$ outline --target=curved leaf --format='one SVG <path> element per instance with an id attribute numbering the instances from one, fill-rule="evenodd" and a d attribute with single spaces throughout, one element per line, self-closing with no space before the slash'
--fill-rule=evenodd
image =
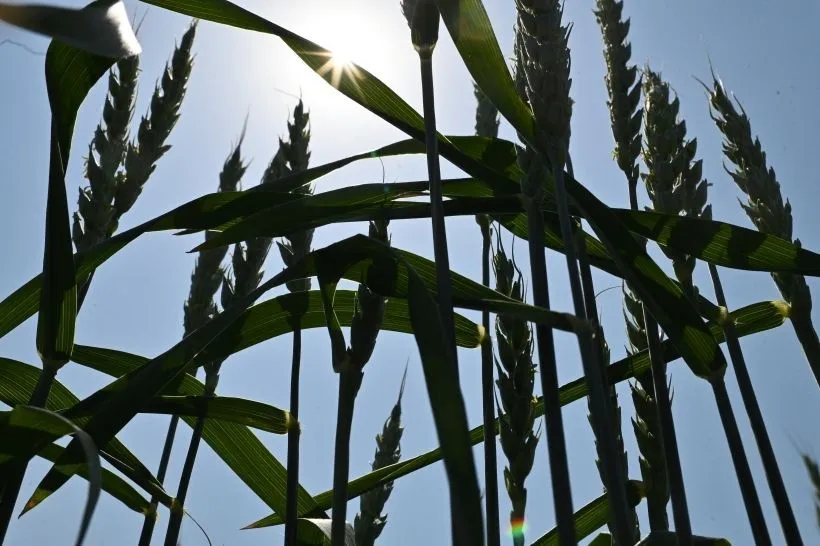
<path id="1" fill-rule="evenodd" d="M 0 358 L 0 401 L 13 407 L 26 404 L 34 390 L 41 372 L 39 368 L 11 359 Z M 131 480 L 150 493 L 156 494 L 162 503 L 168 506 L 172 499 L 163 491 L 162 486 L 146 467 L 115 437 L 100 450 L 102 456 Z M 54 381 L 45 405 L 46 409 L 57 412 L 73 406 L 80 400 L 60 382 Z M 25 507 L 23 514 L 33 508 L 51 493 L 42 496 L 36 491 Z M 87 469 L 81 464 L 76 467 L 78 474 L 87 473 Z M 71 474 L 63 475 L 63 481 L 67 480 Z M 50 449 L 47 445 L 44 449 Z"/>
<path id="2" fill-rule="evenodd" d="M 128 19 L 124 4 L 121 0 L 97 0 L 80 9 L 75 9 L 40 4 L 28 5 L 0 4 L 0 20 L 38 34 L 47 36 L 78 48 L 83 51 L 114 59 L 140 54 L 141 49 Z"/>
<path id="3" fill-rule="evenodd" d="M 148 513 L 150 503 L 129 484 L 118 475 L 104 468 L 102 468 L 101 483 L 102 490 L 118 500 L 130 509 L 136 512 L 144 514 Z M 62 446 L 55 444 L 50 444 L 38 453 L 37 456 L 53 462 L 57 460 L 64 450 Z M 88 481 L 89 475 L 87 465 L 83 465 L 76 473 Z"/>
<path id="4" fill-rule="evenodd" d="M 22 457 L 29 458 L 39 451 L 30 452 L 32 446 L 40 444 L 48 445 L 53 441 L 63 436 L 72 435 L 82 451 L 88 475 L 89 490 L 82 516 L 76 546 L 82 546 L 100 494 L 101 486 L 101 468 L 98 451 L 92 437 L 69 420 L 58 414 L 45 409 L 31 406 L 17 406 L 10 411 L 0 413 L 0 435 L 5 440 L 0 447 L 0 477 L 11 468 L 16 469 L 16 465 L 8 465 Z"/>
<path id="5" fill-rule="evenodd" d="M 240 479 L 267 505 L 278 513 L 284 514 L 287 474 L 284 466 L 246 426 L 215 420 L 206 420 L 202 438 Z M 122 377 L 147 364 L 151 359 L 119 351 L 76 345 L 73 357 L 74 362 L 114 377 Z M 191 396 L 202 396 L 205 392 L 204 383 L 186 373 L 181 380 L 163 393 Z M 298 497 L 299 513 L 314 517 L 324 517 L 324 513 L 316 507 L 310 494 L 300 486 Z M 193 428 L 196 419 L 183 416 L 183 421 Z"/>

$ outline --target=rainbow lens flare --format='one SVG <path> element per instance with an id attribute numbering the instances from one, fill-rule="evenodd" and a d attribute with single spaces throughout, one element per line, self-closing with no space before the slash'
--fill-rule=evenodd
<path id="1" fill-rule="evenodd" d="M 523 538 L 526 530 L 526 521 L 522 518 L 517 518 L 512 520 L 511 521 L 510 530 L 510 534 L 512 538 Z"/>

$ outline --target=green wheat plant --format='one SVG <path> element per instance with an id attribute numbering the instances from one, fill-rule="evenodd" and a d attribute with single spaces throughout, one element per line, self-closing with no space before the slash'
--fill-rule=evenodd
<path id="1" fill-rule="evenodd" d="M 354 526 L 356 546 L 373 546 L 387 523 L 387 515 L 382 513 L 393 490 L 394 482 L 387 482 L 363 494 L 360 498 L 360 511 L 355 515 Z M 402 407 L 402 400 L 406 378 L 407 367 L 405 367 L 397 400 L 384 424 L 381 434 L 376 436 L 377 447 L 371 467 L 375 471 L 396 464 L 401 458 L 401 440 L 404 429 L 401 423 Z"/>
<path id="2" fill-rule="evenodd" d="M 451 529 L 439 532 L 440 542 L 456 546 L 693 544 L 726 545 L 728 540 L 694 535 L 686 492 L 699 469 L 681 471 L 667 365 L 710 383 L 728 443 L 705 442 L 702 449 L 717 457 L 728 446 L 755 543 L 766 545 L 780 538 L 769 534 L 724 382 L 727 369 L 735 373 L 786 544 L 804 543 L 797 523 L 739 344 L 790 321 L 814 372 L 818 342 L 811 320 L 810 278 L 820 277 L 820 255 L 793 238 L 791 210 L 745 113 L 715 78 L 708 91 L 712 117 L 721 133 L 728 173 L 748 199 L 744 206 L 756 230 L 713 219 L 697 141 L 689 136 L 672 88 L 657 72 L 634 65 L 623 1 L 596 0 L 593 14 L 603 38 L 608 117 L 614 141 L 614 162 L 626 178 L 630 207 L 617 209 L 601 201 L 580 162 L 597 161 L 573 138 L 571 20 L 556 0 L 519 0 L 502 8 L 515 18 L 513 71 L 506 62 L 484 3 L 477 0 L 407 0 L 400 3 L 420 69 L 420 113 L 376 75 L 353 63 L 337 66 L 332 52 L 273 21 L 226 1 L 150 0 L 150 5 L 194 18 L 166 66 L 134 134 L 130 132 L 139 80 L 140 59 L 98 44 L 116 21 L 127 22 L 121 2 L 102 0 L 82 9 L 0 5 L 0 19 L 55 38 L 43 63 L 51 122 L 42 273 L 0 299 L 0 339 L 37 315 L 36 345 L 42 367 L 0 355 L 0 546 L 18 540 L 7 535 L 25 470 L 34 457 L 49 464 L 22 511 L 33 511 L 76 476 L 90 487 L 75 545 L 84 543 L 98 497 L 118 505 L 143 525 L 137 544 L 150 546 L 158 514 L 169 514 L 165 546 L 181 545 L 182 519 L 196 500 L 219 506 L 234 499 L 195 499 L 190 483 L 209 478 L 196 463 L 202 442 L 268 511 L 241 530 L 284 526 L 284 545 L 368 546 L 384 542 L 389 498 L 391 529 L 418 516 L 400 509 L 403 480 L 441 462 L 447 484 L 423 494 L 445 498 Z M 318 116 L 298 100 L 258 185 L 243 185 L 248 167 L 244 130 L 225 161 L 212 193 L 194 196 L 126 230 L 124 220 L 167 153 L 192 73 L 194 35 L 207 22 L 274 36 L 337 92 L 402 133 L 404 139 L 318 164 Z M 192 242 L 194 265 L 183 310 L 183 338 L 151 356 L 76 342 L 77 316 L 96 272 L 135 241 L 170 233 Z M 368 364 L 393 372 L 396 359 L 372 357 L 388 334 L 415 342 L 426 398 L 411 400 L 404 378 L 366 474 L 350 477 L 351 431 L 366 408 L 358 398 Z M 299 419 L 304 335 L 311 329 L 338 382 L 337 403 L 318 406 L 327 430 L 336 423 L 333 453 L 303 453 Z M 436 122 L 434 50 L 445 33 L 467 71 L 473 94 L 471 135 L 441 134 Z M 273 381 L 290 381 L 287 395 L 264 402 L 217 392 L 222 365 L 244 350 L 290 336 L 291 348 L 263 353 L 266 364 L 278 365 Z M 100 121 L 86 150 L 83 186 L 72 221 L 65 186 L 76 117 L 85 97 L 103 76 L 108 83 Z M 627 346 L 620 358 L 606 341 L 593 279 L 600 273 L 616 278 L 622 287 Z M 412 156 L 426 160 L 426 179 L 371 184 L 339 169 L 361 161 Z M 729 310 L 717 268 L 773 277 L 785 301 L 753 301 Z M 458 217 L 477 222 L 481 238 L 481 274 L 474 279 L 451 267 L 446 229 Z M 568 455 L 568 437 L 590 431 L 594 442 L 586 447 L 604 488 L 592 499 L 575 487 L 576 454 Z M 132 451 L 121 442 L 122 430 L 144 413 L 170 416 L 164 441 Z M 424 453 L 409 453 L 403 427 L 412 412 L 430 410 L 437 444 Z M 165 491 L 171 452 L 180 419 L 193 429 L 176 492 Z M 107 378 L 102 387 L 81 398 L 57 371 L 69 362 Z M 418 254 L 405 249 L 407 220 L 427 221 L 433 240 Z M 621 423 L 624 408 L 615 388 L 628 382 L 637 450 L 629 448 Z M 64 31 L 68 22 L 102 21 L 102 7 L 114 13 L 87 41 Z M 308 491 L 302 484 L 317 482 L 306 456 L 327 463 L 327 491 Z M 570 312 L 553 307 L 549 298 L 566 272 Z M 526 244 L 529 267 L 520 266 L 500 241 Z M 481 377 L 481 417 L 470 423 L 475 395 L 464 390 Z M 695 284 L 697 266 L 708 266 L 715 297 Z M 511 537 L 500 534 L 499 503 L 509 501 Z M 549 477 L 535 474 L 543 426 Z M 695 408 L 689 392 L 676 392 L 676 415 Z M 555 526 L 538 537 L 523 534 L 525 521 Z M 475 450 L 484 450 L 484 500 L 475 461 Z M 140 459 L 147 452 L 161 453 L 156 475 Z M 817 494 L 817 464 L 803 456 L 809 479 Z M 559 383 L 558 354 L 562 372 L 582 368 L 580 378 Z M 265 265 L 275 241 L 283 267 Z M 565 411 L 578 401 L 586 403 L 587 419 Z M 650 207 L 639 209 L 638 184 L 643 183 Z M 550 495 L 555 516 L 534 501 Z M 629 461 L 637 455 L 639 476 L 629 477 Z M 504 476 L 506 498 L 498 499 L 498 472 Z M 358 512 L 348 523 L 348 503 L 358 499 Z M 442 177 L 443 161 L 462 172 Z M 557 344 L 568 339 L 579 351 L 566 352 Z M 267 446 L 263 433 L 273 434 L 277 449 Z M 549 265 L 546 257 L 558 253 L 566 259 Z M 811 502 L 820 523 L 820 495 Z M 319 184 L 334 173 L 342 183 Z M 638 524 L 645 503 L 649 525 Z M 341 238 L 341 225 L 357 234 Z M 276 455 L 287 446 L 286 465 Z"/>
<path id="3" fill-rule="evenodd" d="M 495 415 L 493 353 L 490 336 L 486 337 L 487 342 L 482 347 L 482 401 L 484 432 L 484 456 L 485 512 L 487 519 L 487 546 L 497 546 L 500 542 L 500 533 L 497 476 L 497 453 L 494 429 Z M 474 95 L 476 99 L 475 128 L 476 135 L 481 137 L 496 138 L 498 134 L 499 122 L 497 109 L 478 86 L 474 86 Z M 482 270 L 482 285 L 490 287 L 491 251 L 492 239 L 491 232 L 491 217 L 486 214 L 477 214 L 475 218 L 481 232 L 482 242 L 481 264 Z M 490 330 L 490 313 L 485 309 L 482 313 L 482 325 L 486 332 Z"/>
<path id="4" fill-rule="evenodd" d="M 747 202 L 740 205 L 757 229 L 762 232 L 776 235 L 800 245 L 800 240 L 793 237 L 793 220 L 789 200 L 784 201 L 774 169 L 768 165 L 766 155 L 759 139 L 753 136 L 750 119 L 736 99 L 737 108 L 728 95 L 723 85 L 713 73 L 713 81 L 711 89 L 707 87 L 713 120 L 724 137 L 723 154 L 733 168 L 725 167 L 734 182 L 747 197 Z M 792 305 L 790 320 L 816 380 L 820 385 L 820 342 L 811 318 L 812 302 L 811 293 L 804 276 L 784 272 L 772 273 L 772 277 L 783 298 Z"/>
<path id="5" fill-rule="evenodd" d="M 499 424 L 500 444 L 508 462 L 504 470 L 504 479 L 512 507 L 510 514 L 510 525 L 513 531 L 513 543 L 517 545 L 524 544 L 523 526 L 525 519 L 527 500 L 527 490 L 525 482 L 533 467 L 539 435 L 534 429 L 535 423 L 533 404 L 536 366 L 533 362 L 532 329 L 528 323 L 515 316 L 500 314 L 496 317 L 495 332 L 497 351 L 496 365 L 498 373 Z M 493 261 L 497 291 L 517 301 L 526 301 L 526 296 L 522 276 L 513 259 L 508 257 L 497 233 Z"/>

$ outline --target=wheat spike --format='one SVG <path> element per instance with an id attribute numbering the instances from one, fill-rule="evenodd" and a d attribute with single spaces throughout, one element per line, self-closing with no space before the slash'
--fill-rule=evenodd
<path id="1" fill-rule="evenodd" d="M 116 228 L 116 212 L 113 206 L 113 201 L 117 186 L 117 174 L 123 161 L 128 134 L 128 129 L 133 113 L 139 67 L 139 56 L 121 59 L 110 72 L 108 82 L 108 93 L 104 104 L 102 120 L 95 130 L 94 136 L 90 144 L 85 173 L 89 186 L 79 190 L 78 211 L 74 213 L 72 237 L 78 251 L 84 251 L 109 237 Z"/>
<path id="2" fill-rule="evenodd" d="M 179 117 L 179 113 L 193 65 L 192 47 L 196 32 L 197 23 L 193 22 L 183 36 L 179 44 L 174 50 L 170 64 L 166 64 L 160 84 L 156 86 L 150 102 L 150 112 L 141 119 L 136 140 L 128 143 L 125 160 L 125 171 L 119 174 L 114 206 L 118 219 L 132 207 L 155 168 L 158 161 L 171 147 L 166 142 Z"/>
<path id="3" fill-rule="evenodd" d="M 612 411 L 611 421 L 614 429 L 616 443 L 618 450 L 618 455 L 624 476 L 628 476 L 628 455 L 625 448 L 621 423 L 622 423 L 622 413 L 618 401 L 617 393 L 615 387 L 610 387 L 608 391 L 610 398 L 610 407 Z M 601 363 L 604 368 L 610 364 L 611 360 L 611 354 L 609 346 L 606 341 L 603 329 L 599 325 L 598 330 L 600 343 L 601 357 Z M 640 530 L 637 512 L 634 508 L 630 513 L 633 533 L 631 537 L 634 543 L 640 541 Z M 604 479 L 603 470 L 601 466 L 599 443 L 596 436 L 595 444 L 598 455 L 596 459 L 596 463 L 602 482 Z M 587 417 L 590 424 L 594 429 L 594 422 L 590 412 Z M 646 339 L 644 336 L 643 340 L 645 344 Z M 611 521 L 610 528 L 613 529 Z"/>
<path id="4" fill-rule="evenodd" d="M 668 83 L 662 80 L 659 74 L 647 68 L 645 72 L 644 86 L 645 106 L 645 134 L 644 159 L 649 172 L 643 176 L 648 194 L 655 210 L 662 213 L 699 218 L 703 216 L 710 217 L 710 209 L 706 206 L 708 183 L 702 177 L 702 160 L 695 160 L 697 149 L 697 139 L 686 140 L 686 123 L 678 118 L 679 98 L 670 99 L 670 89 Z M 685 290 L 694 300 L 695 294 L 692 277 L 696 262 L 695 258 L 662 246 L 663 252 L 672 260 L 676 276 Z"/>
<path id="5" fill-rule="evenodd" d="M 639 463 L 642 480 L 646 487 L 647 495 L 647 508 L 649 519 L 650 531 L 666 531 L 669 527 L 667 508 L 670 498 L 670 493 L 666 468 L 666 462 L 660 440 L 660 428 L 654 388 L 651 372 L 636 376 L 636 382 L 630 385 L 635 414 L 632 424 L 639 451 Z M 647 333 L 645 329 L 642 304 L 625 284 L 623 291 L 624 297 L 624 314 L 629 344 L 626 351 L 630 354 L 635 354 L 647 349 Z"/>
<path id="6" fill-rule="evenodd" d="M 387 515 L 382 513 L 387 502 L 393 490 L 394 482 L 389 481 L 361 495 L 360 504 L 360 510 L 355 517 L 354 522 L 355 544 L 359 546 L 372 546 L 383 530 L 387 522 Z M 400 443 L 403 431 L 401 424 L 402 398 L 406 378 L 407 366 L 403 376 L 397 401 L 383 427 L 382 433 L 376 436 L 376 442 L 377 446 L 371 468 L 375 471 L 398 462 L 401 457 L 401 447 Z"/>
<path id="7" fill-rule="evenodd" d="M 500 314 L 496 317 L 496 343 L 498 355 L 496 365 L 498 378 L 496 382 L 500 400 L 499 418 L 500 443 L 509 464 L 504 469 L 505 484 L 512 506 L 510 520 L 514 529 L 519 527 L 514 523 L 524 522 L 528 494 L 524 483 L 532 468 L 539 436 L 534 432 L 533 393 L 535 378 L 535 366 L 533 362 L 533 343 L 531 326 L 525 321 L 516 316 Z M 500 236 L 496 235 L 497 242 L 493 258 L 497 292 L 523 303 L 526 299 L 522 275 L 514 260 L 507 257 Z M 516 545 L 524 544 L 524 534 L 514 533 L 513 540 Z"/>
<path id="8" fill-rule="evenodd" d="M 294 110 L 292 123 L 288 122 L 289 141 L 280 140 L 279 150 L 266 171 L 266 180 L 269 176 L 272 184 L 284 175 L 300 172 L 306 169 L 310 158 L 309 145 L 310 138 L 309 123 L 309 115 L 300 99 Z M 314 229 L 287 234 L 284 241 L 276 241 L 285 266 L 291 266 L 310 252 Z M 292 292 L 309 290 L 311 285 L 311 279 L 302 279 L 288 282 L 287 287 Z M 312 194 L 313 188 L 308 184 L 295 189 L 294 193 L 302 195 Z"/>
<path id="9" fill-rule="evenodd" d="M 636 189 L 639 178 L 638 156 L 641 150 L 641 134 L 642 111 L 639 107 L 642 81 L 635 66 L 630 66 L 631 54 L 631 45 L 627 40 L 631 21 L 622 19 L 623 2 L 612 0 L 597 0 L 594 13 L 602 33 L 604 45 L 604 56 L 607 70 L 605 78 L 608 94 L 608 105 L 612 130 L 615 143 L 614 154 L 617 164 L 626 176 L 629 185 L 630 203 L 637 207 Z M 624 476 L 628 476 L 628 460 L 623 445 L 623 433 L 621 423 L 621 413 L 615 388 L 611 387 L 609 391 L 611 396 L 612 420 L 619 452 L 623 454 L 621 464 Z M 629 331 L 641 336 L 636 342 L 646 345 L 641 304 L 637 302 L 637 313 L 635 317 L 640 319 L 640 327 Z M 601 328 L 600 333 L 602 357 L 602 364 L 607 365 L 610 361 L 610 351 Z M 640 537 L 640 529 L 635 508 L 630 513 L 633 524 L 633 538 L 636 542 Z M 600 459 L 597 463 L 600 470 Z"/>
<path id="10" fill-rule="evenodd" d="M 570 74 L 570 54 L 568 44 L 571 25 L 562 26 L 563 9 L 558 0 L 516 0 L 518 19 L 515 46 L 518 68 L 517 72 L 521 72 L 519 85 L 522 85 L 536 121 L 536 139 L 542 149 L 546 151 L 554 169 L 562 169 L 566 163 L 570 136 L 570 124 L 573 102 L 570 96 L 571 81 Z"/>
<path id="11" fill-rule="evenodd" d="M 608 104 L 615 143 L 614 153 L 618 166 L 625 173 L 631 188 L 637 184 L 639 177 L 639 167 L 637 163 L 641 148 L 640 131 L 643 111 L 638 108 L 640 101 L 642 80 L 637 74 L 637 67 L 629 64 L 631 57 L 631 44 L 627 41 L 630 24 L 629 19 L 622 20 L 623 1 L 597 0 L 595 14 L 604 39 L 604 55 L 607 67 L 606 82 L 608 93 Z"/>
<path id="12" fill-rule="evenodd" d="M 740 111 L 736 109 L 726 92 L 723 85 L 713 74 L 713 86 L 711 90 L 707 87 L 713 119 L 724 137 L 723 154 L 734 166 L 733 170 L 726 169 L 739 188 L 747 197 L 747 202 L 740 204 L 759 231 L 779 236 L 800 245 L 799 239 L 793 239 L 793 223 L 791 206 L 788 200 L 784 202 L 775 172 L 767 163 L 766 155 L 758 138 L 753 137 L 750 121 L 740 102 L 735 99 Z M 771 273 L 781 295 L 792 305 L 791 321 L 817 382 L 820 383 L 820 342 L 811 318 L 812 297 L 804 276 L 785 273 Z"/>

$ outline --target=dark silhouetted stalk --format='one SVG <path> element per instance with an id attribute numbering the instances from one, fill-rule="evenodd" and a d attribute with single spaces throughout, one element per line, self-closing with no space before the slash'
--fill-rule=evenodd
<path id="1" fill-rule="evenodd" d="M 734 324 L 731 320 L 725 320 L 722 325 L 733 368 L 739 385 L 739 390 L 745 406 L 761 457 L 768 482 L 787 544 L 799 545 L 803 543 L 766 427 L 765 422 L 754 391 Z M 716 265 L 709 263 L 709 269 L 718 305 L 725 309 L 727 305 L 720 277 Z"/>
<path id="2" fill-rule="evenodd" d="M 349 444 L 356 396 L 362 382 L 364 368 L 371 358 L 384 318 L 386 299 L 368 288 L 365 284 L 360 284 L 357 292 L 353 318 L 350 329 L 350 346 L 344 355 L 333 354 L 334 368 L 339 374 L 339 393 L 335 445 L 332 509 L 331 538 L 331 546 L 344 546 L 346 533 L 347 485 L 349 474 Z M 384 244 L 389 244 L 388 220 L 381 219 L 370 222 L 368 235 Z"/>
<path id="3" fill-rule="evenodd" d="M 645 156 L 649 171 L 645 178 L 647 192 L 657 212 L 699 218 L 711 218 L 711 209 L 706 205 L 708 185 L 702 178 L 702 161 L 695 160 L 697 149 L 697 139 L 686 141 L 686 127 L 684 122 L 678 120 L 679 102 L 677 98 L 670 101 L 670 88 L 656 73 L 646 68 L 644 85 L 646 124 L 646 149 Z M 768 544 L 770 539 L 749 465 L 725 385 L 725 373 L 712 377 L 710 381 L 739 482 L 743 499 L 756 541 L 761 544 Z M 682 286 L 684 292 L 692 302 L 696 301 L 698 292 L 693 283 L 693 274 L 696 263 L 696 258 L 663 246 L 662 250 L 672 262 L 675 274 Z"/>
<path id="4" fill-rule="evenodd" d="M 568 45 L 569 27 L 561 25 L 563 11 L 558 0 L 517 0 L 518 30 L 516 37 L 516 50 L 519 70 L 526 75 L 523 95 L 530 104 L 536 123 L 536 140 L 542 148 L 543 174 L 552 174 L 554 191 L 561 230 L 575 316 L 585 317 L 584 294 L 578 268 L 578 261 L 564 177 L 569 144 L 572 101 L 569 95 L 570 85 L 570 57 Z M 611 412 L 607 408 L 609 401 L 604 388 L 600 366 L 595 364 L 601 355 L 593 348 L 592 331 L 578 333 L 578 340 L 585 377 L 589 386 L 591 412 L 599 442 L 605 486 L 608 492 L 615 530 L 616 541 L 626 543 L 630 534 L 630 520 L 623 478 L 618 479 L 619 471 L 617 448 L 610 421 Z M 575 544 L 572 519 L 565 523 L 558 519 L 558 526 L 562 544 Z M 534 233 L 531 229 L 530 238 L 540 244 L 543 231 Z M 539 178 L 536 183 L 543 184 L 544 178 Z M 544 255 L 543 247 L 537 253 Z"/>
<path id="5" fill-rule="evenodd" d="M 610 352 L 601 326 L 598 320 L 598 313 L 591 270 L 587 254 L 585 240 L 581 229 L 576 230 L 576 242 L 579 254 L 580 271 L 583 284 L 587 318 L 591 322 L 594 335 L 594 349 L 599 356 L 596 362 L 602 385 L 606 377 L 606 368 L 610 362 Z M 606 386 L 609 401 L 607 409 L 610 415 L 611 432 L 613 436 L 617 451 L 617 458 L 613 458 L 614 467 L 609 470 L 618 484 L 623 488 L 626 496 L 628 475 L 628 460 L 623 440 L 621 421 L 621 411 L 618 403 L 616 390 L 613 384 Z M 632 508 L 629 512 L 629 529 L 625 544 L 633 544 L 640 539 L 640 529 L 636 510 Z M 599 442 L 600 433 L 596 433 L 596 448 L 598 452 L 596 463 L 603 482 L 606 482 L 602 457 L 609 456 L 600 449 Z M 611 517 L 608 523 L 611 532 L 615 537 L 617 522 Z M 590 408 L 589 422 L 594 427 Z M 633 506 L 625 497 L 623 501 L 629 506 Z M 591 398 L 588 398 L 591 407 Z"/>
<path id="6" fill-rule="evenodd" d="M 279 149 L 265 171 L 263 182 L 275 184 L 276 180 L 307 169 L 310 158 L 309 145 L 310 141 L 309 114 L 300 100 L 294 109 L 293 122 L 288 122 L 288 141 L 280 140 Z M 299 470 L 299 459 L 301 430 L 299 426 L 294 426 L 288 433 L 287 484 L 285 523 L 285 546 L 295 546 L 297 541 Z M 298 425 L 300 375 L 302 343 L 301 317 L 294 317 L 292 345 L 292 359 L 290 381 L 290 413 Z M 288 234 L 283 242 L 277 243 L 284 265 L 289 266 L 310 253 L 314 229 Z M 301 279 L 287 283 L 287 287 L 290 292 L 305 291 L 310 290 L 311 279 Z M 292 190 L 295 195 L 310 195 L 313 191 L 311 185 L 305 185 Z"/>
<path id="7" fill-rule="evenodd" d="M 240 244 L 235 245 L 232 261 L 232 267 L 236 280 L 233 284 L 222 269 L 221 263 L 228 250 L 227 246 L 200 253 L 192 279 L 191 294 L 186 305 L 185 332 L 193 332 L 219 313 L 212 297 L 221 284 L 221 301 L 223 309 L 229 308 L 235 301 L 255 289 L 261 278 L 261 268 L 270 246 L 270 239 L 261 239 L 247 242 L 247 254 Z M 194 425 L 176 496 L 180 509 L 171 511 L 165 539 L 165 546 L 177 546 L 184 514 L 183 510 L 205 424 L 205 416 L 199 415 Z M 237 144 L 225 162 L 220 177 L 219 191 L 234 191 L 240 188 L 241 180 L 247 168 L 241 156 L 241 147 L 244 136 L 244 129 Z M 214 396 L 219 380 L 219 370 L 223 361 L 205 363 L 205 399 Z"/>
<path id="8" fill-rule="evenodd" d="M 402 9 L 411 31 L 411 38 L 420 60 L 424 120 L 425 124 L 425 140 L 429 185 L 434 253 L 434 259 L 436 263 L 437 297 L 444 333 L 450 352 L 450 358 L 458 377 L 458 370 L 454 326 L 454 318 L 448 249 L 447 243 L 439 160 L 434 97 L 434 83 L 432 65 L 433 54 L 438 38 L 440 15 L 434 0 L 402 0 Z"/>
<path id="9" fill-rule="evenodd" d="M 410 29 L 412 44 L 419 56 L 421 77 L 426 152 L 428 172 L 434 257 L 436 265 L 436 299 L 442 321 L 443 336 L 445 341 L 446 360 L 450 365 L 455 378 L 459 378 L 458 359 L 455 340 L 453 303 L 445 220 L 443 212 L 443 199 L 440 175 L 435 111 L 432 60 L 434 50 L 438 39 L 440 20 L 440 14 L 435 0 L 401 0 L 401 8 Z M 465 525 L 483 525 L 483 522 L 463 522 L 457 517 L 458 507 L 451 507 L 451 526 L 453 543 L 458 546 L 475 546 L 467 543 Z"/>
<path id="10" fill-rule="evenodd" d="M 482 310 L 482 325 L 487 334 L 481 348 L 482 366 L 482 401 L 484 432 L 484 453 L 485 511 L 487 519 L 487 546 L 500 546 L 500 532 L 497 475 L 497 454 L 494 430 L 495 415 L 493 358 L 492 339 L 490 335 L 490 313 L 486 310 Z M 478 86 L 474 86 L 474 92 L 477 102 L 475 131 L 477 136 L 496 138 L 499 124 L 498 110 Z M 481 229 L 482 241 L 482 283 L 486 286 L 490 286 L 491 237 L 490 226 L 490 217 L 485 214 L 478 214 L 475 219 Z"/>
<path id="11" fill-rule="evenodd" d="M 760 502 L 756 490 L 748 461 L 744 451 L 737 423 L 730 402 L 723 377 L 712 381 L 714 394 L 721 420 L 730 450 L 731 455 L 740 486 L 742 496 L 752 530 L 753 537 L 757 545 L 767 546 L 772 544 Z"/>
<path id="12" fill-rule="evenodd" d="M 673 424 L 666 424 L 671 416 L 671 401 L 667 393 L 665 367 L 658 352 L 658 329 L 651 320 L 647 329 L 644 319 L 645 311 L 641 302 L 635 298 L 626 285 L 624 291 L 625 316 L 629 340 L 628 351 L 632 354 L 648 348 L 653 366 L 651 371 L 636 377 L 637 382 L 631 389 L 636 415 L 633 425 L 640 453 L 640 465 L 643 481 L 647 486 L 647 505 L 650 529 L 654 531 L 668 531 L 667 505 L 670 498 L 670 481 L 676 482 L 675 511 L 676 523 L 682 531 L 684 545 L 691 542 L 685 492 L 676 486 L 682 484 L 677 453 L 666 456 L 677 443 L 673 439 L 664 444 L 663 439 L 674 434 Z M 597 0 L 595 15 L 602 32 L 607 73 L 605 78 L 608 92 L 608 104 L 612 130 L 615 142 L 615 159 L 628 180 L 630 209 L 638 211 L 637 186 L 640 176 L 637 160 L 641 150 L 641 138 L 640 131 L 643 111 L 639 108 L 641 95 L 641 80 L 634 65 L 630 66 L 631 46 L 628 41 L 629 21 L 622 18 L 623 2 L 612 0 Z M 676 478 L 670 480 L 667 468 L 668 460 L 677 465 Z M 663 389 L 658 393 L 654 387 L 653 377 L 657 375 L 663 378 Z M 670 407 L 662 409 L 661 405 Z"/>
<path id="13" fill-rule="evenodd" d="M 545 413 L 544 414 L 553 498 L 559 542 L 563 546 L 577 545 L 575 536 L 573 506 L 563 421 L 559 396 L 554 336 L 551 328 L 536 323 L 535 329 Z M 541 242 L 544 231 L 543 206 L 544 196 L 544 181 L 548 175 L 548 167 L 541 156 L 528 146 L 518 149 L 517 161 L 524 174 L 521 178 L 521 186 L 527 217 L 528 245 L 533 296 L 533 304 L 546 309 L 550 309 L 547 268 L 544 248 Z M 517 90 L 522 100 L 528 101 L 527 77 L 524 73 L 526 51 L 524 49 L 522 24 L 519 20 L 516 36 L 516 69 L 515 73 Z M 523 9 L 518 9 L 520 18 Z"/>

